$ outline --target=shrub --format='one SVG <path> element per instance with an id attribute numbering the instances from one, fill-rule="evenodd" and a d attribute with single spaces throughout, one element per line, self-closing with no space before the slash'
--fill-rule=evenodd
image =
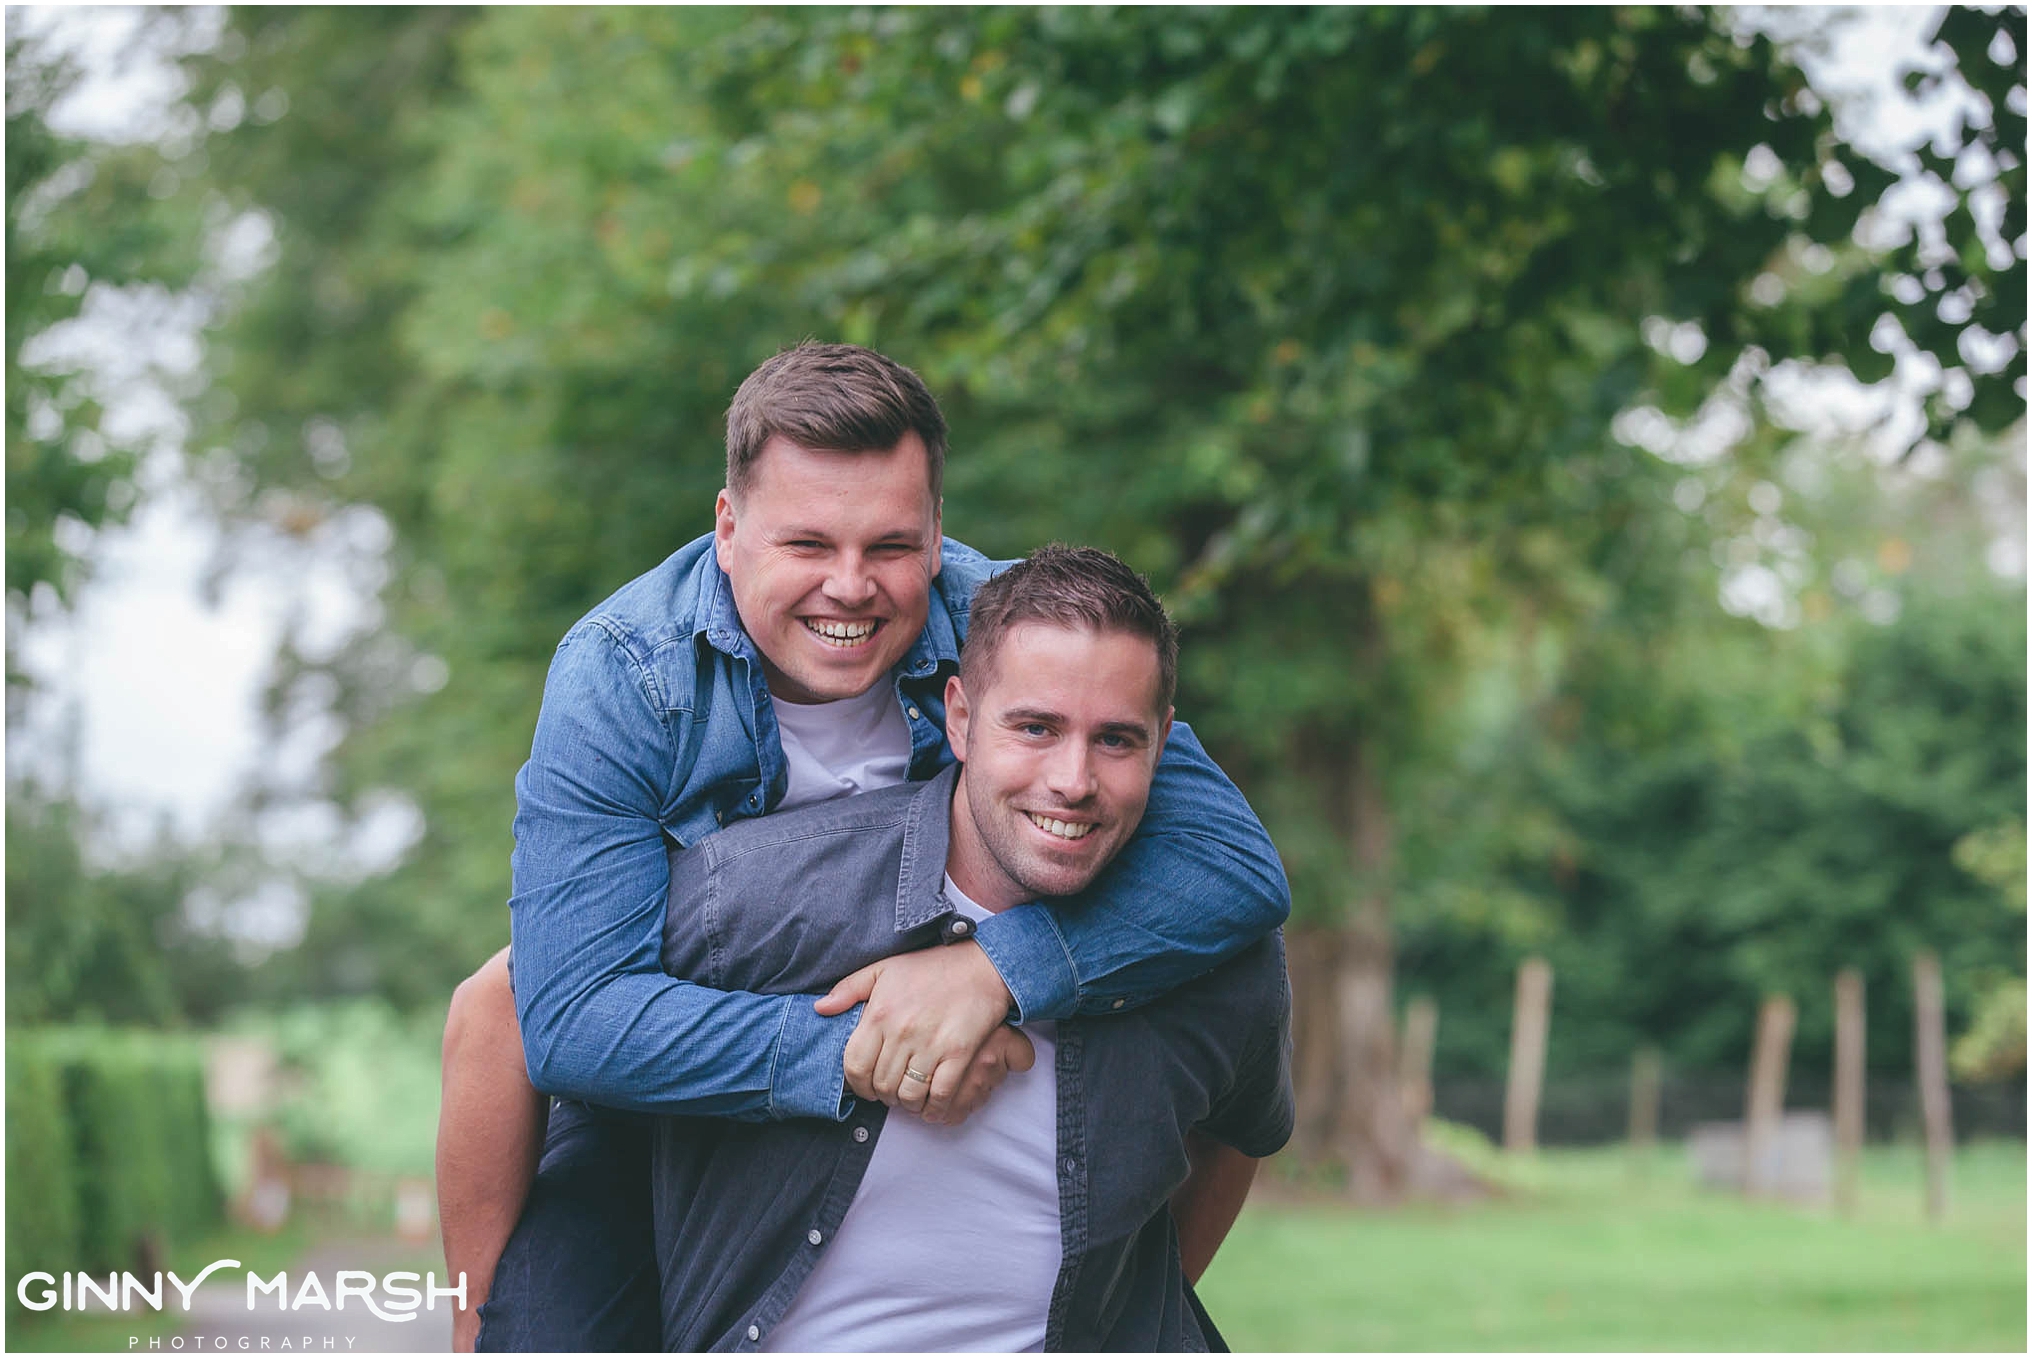
<path id="1" fill-rule="evenodd" d="M 160 1247 L 210 1228 L 219 1218 L 218 1176 L 212 1162 L 201 1052 L 189 1040 L 144 1033 L 70 1029 L 44 1030 L 9 1042 L 9 1166 L 9 1238 L 12 1245 L 17 1197 L 30 1199 L 21 1209 L 32 1214 L 45 1196 L 54 1201 L 62 1192 L 21 1191 L 37 1181 L 35 1171 L 17 1158 L 14 1125 L 23 1118 L 61 1118 L 75 1205 L 72 1243 L 46 1267 L 107 1271 L 134 1267 L 145 1241 Z M 12 1079 L 17 1056 L 26 1070 L 46 1070 L 41 1086 L 16 1097 Z"/>
<path id="2" fill-rule="evenodd" d="M 61 1068 L 39 1042 L 10 1039 L 6 1045 L 6 1162 L 7 1184 L 5 1232 L 6 1255 L 16 1273 L 39 1268 L 56 1273 L 77 1256 L 80 1225 L 77 1175 L 72 1137 L 65 1115 Z"/>

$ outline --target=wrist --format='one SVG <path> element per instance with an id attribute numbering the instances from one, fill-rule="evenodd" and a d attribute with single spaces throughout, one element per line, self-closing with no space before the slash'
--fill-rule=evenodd
<path id="1" fill-rule="evenodd" d="M 973 937 L 955 945 L 964 949 L 970 961 L 969 968 L 978 991 L 983 998 L 985 1007 L 1005 1015 L 1003 1022 L 1016 1023 L 1020 1018 L 1020 1012 L 1013 993 L 993 961 Z"/>

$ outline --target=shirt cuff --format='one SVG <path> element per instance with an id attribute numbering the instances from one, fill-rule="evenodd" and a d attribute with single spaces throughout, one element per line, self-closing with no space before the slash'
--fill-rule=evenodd
<path id="1" fill-rule="evenodd" d="M 1069 1018 L 1076 1012 L 1079 982 L 1066 944 L 1049 909 L 1031 902 L 997 913 L 979 924 L 974 938 L 1000 974 L 1015 1001 L 1015 1021 L 1023 1022 Z"/>
<path id="2" fill-rule="evenodd" d="M 863 1006 L 858 1005 L 838 1016 L 821 1016 L 812 1008 L 816 995 L 792 995 L 785 998 L 785 1011 L 771 1074 L 769 1101 L 769 1116 L 778 1119 L 808 1117 L 842 1122 L 854 1108 L 854 1098 L 847 1092 L 844 1079 L 844 1049 L 859 1020 Z"/>

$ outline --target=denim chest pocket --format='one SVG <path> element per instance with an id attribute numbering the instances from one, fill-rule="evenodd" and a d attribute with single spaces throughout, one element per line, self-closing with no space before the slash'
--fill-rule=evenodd
<path id="1" fill-rule="evenodd" d="M 761 793 L 758 779 L 722 780 L 702 794 L 685 799 L 675 816 L 665 822 L 664 828 L 680 848 L 689 848 L 726 825 L 761 813 Z"/>

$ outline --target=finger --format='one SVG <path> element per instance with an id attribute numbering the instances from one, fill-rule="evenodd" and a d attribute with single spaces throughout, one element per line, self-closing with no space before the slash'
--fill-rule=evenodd
<path id="1" fill-rule="evenodd" d="M 985 1105 L 992 1092 L 998 1085 L 1006 1072 L 998 1070 L 992 1075 L 978 1068 L 969 1072 L 946 1118 L 950 1125 L 960 1125 Z"/>
<path id="2" fill-rule="evenodd" d="M 970 1070 L 971 1062 L 947 1059 L 938 1064 L 928 1088 L 923 1113 L 926 1122 L 943 1123 L 953 1120 L 948 1115 L 954 1100 Z"/>
<path id="3" fill-rule="evenodd" d="M 827 994 L 816 1001 L 814 1008 L 821 1015 L 832 1016 L 844 1013 L 854 1005 L 867 1001 L 873 991 L 880 967 L 879 962 L 861 969 L 841 979 Z"/>
<path id="4" fill-rule="evenodd" d="M 900 1062 L 901 1070 L 896 1085 L 897 1106 L 921 1113 L 925 1110 L 932 1079 L 936 1078 L 937 1067 L 929 1056 L 917 1053 Z"/>
<path id="5" fill-rule="evenodd" d="M 904 1072 L 910 1067 L 911 1049 L 900 1035 L 888 1034 L 880 1037 L 880 1047 L 876 1054 L 870 1079 L 873 1095 L 889 1106 L 915 1108 L 921 1101 L 921 1082 L 904 1079 Z"/>
<path id="6" fill-rule="evenodd" d="M 843 1057 L 845 1080 L 858 1098 L 881 1100 L 874 1077 L 882 1043 L 877 1029 L 865 1023 L 857 1027 L 847 1043 Z"/>
<path id="7" fill-rule="evenodd" d="M 1036 1059 L 1035 1047 L 1027 1035 L 1015 1028 L 1005 1026 L 995 1036 L 994 1041 L 1001 1057 L 1009 1071 L 1022 1072 L 1032 1069 Z"/>
<path id="8" fill-rule="evenodd" d="M 968 1065 L 967 1072 L 947 1117 L 949 1124 L 958 1125 L 984 1105 L 991 1093 L 1002 1084 L 1012 1070 L 1008 1058 L 1013 1053 L 1020 1054 L 1026 1066 L 1035 1060 L 1027 1041 L 1022 1042 L 1020 1053 L 1017 1044 L 991 1039 Z"/>
<path id="9" fill-rule="evenodd" d="M 905 1066 L 904 1074 L 899 1078 L 896 1091 L 898 1106 L 920 1112 L 924 1111 L 928 1098 L 931 1080 L 936 1074 L 927 1074 L 920 1063 L 924 1058 L 916 1058 Z"/>

